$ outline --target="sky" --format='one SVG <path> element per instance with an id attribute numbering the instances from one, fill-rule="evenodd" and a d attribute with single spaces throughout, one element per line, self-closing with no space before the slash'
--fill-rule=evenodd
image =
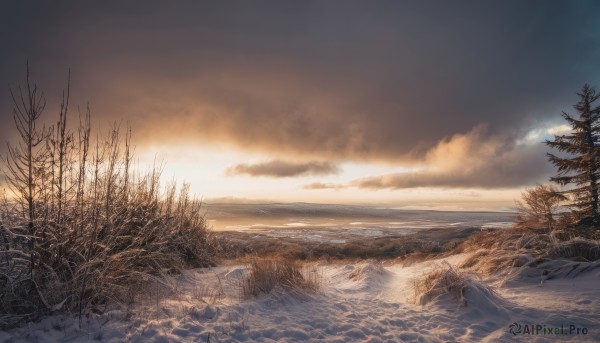
<path id="1" fill-rule="evenodd" d="M 90 103 L 94 129 L 103 130 L 115 122 L 131 124 L 137 160 L 142 168 L 156 162 L 163 165 L 163 178 L 189 182 L 193 193 L 208 201 L 256 202 L 263 201 L 371 204 L 442 209 L 500 209 L 513 206 L 522 189 L 546 181 L 554 172 L 545 155 L 548 150 L 541 142 L 568 129 L 559 114 L 571 111 L 583 83 L 600 83 L 600 2 L 588 1 L 423 1 L 55 1 L 8 1 L 0 3 L 0 140 L 9 142 L 15 138 L 9 89 L 24 85 L 26 60 L 30 61 L 31 77 L 44 92 L 48 102 L 43 118 L 52 123 L 57 119 L 61 95 L 70 69 L 72 113 Z"/>

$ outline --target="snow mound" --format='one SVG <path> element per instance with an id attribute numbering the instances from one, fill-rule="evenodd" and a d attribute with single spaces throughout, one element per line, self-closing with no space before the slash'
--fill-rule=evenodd
<path id="1" fill-rule="evenodd" d="M 424 305 L 431 303 L 438 304 L 448 304 L 452 303 L 460 306 L 477 308 L 485 312 L 493 311 L 491 312 L 505 311 L 501 305 L 504 301 L 495 293 L 491 287 L 486 285 L 468 274 L 457 271 L 448 264 L 445 266 L 439 266 L 422 277 L 418 278 L 413 281 L 413 286 L 415 301 L 417 304 Z"/>
<path id="2" fill-rule="evenodd" d="M 355 269 L 355 266 L 350 264 L 345 265 L 343 268 L 343 269 L 347 271 L 351 271 Z"/>
<path id="3" fill-rule="evenodd" d="M 245 269 L 240 267 L 237 267 L 227 272 L 224 276 L 226 279 L 230 280 L 234 280 L 239 279 L 243 277 L 245 273 Z"/>
<path id="4" fill-rule="evenodd" d="M 465 307 L 464 312 L 470 317 L 474 319 L 487 318 L 500 318 L 503 320 L 508 320 L 510 316 L 507 308 L 511 307 L 507 300 L 506 300 L 499 295 L 489 286 L 475 280 L 469 279 L 466 283 L 463 293 L 463 303 Z M 501 322 L 501 320 L 497 320 L 497 322 Z"/>
<path id="5" fill-rule="evenodd" d="M 187 271 L 185 277 L 171 276 L 178 291 L 160 297 L 150 296 L 141 298 L 128 309 L 109 311 L 101 315 L 84 316 L 80 327 L 77 317 L 57 314 L 9 331 L 0 331 L 0 342 L 22 343 L 33 342 L 232 342 L 478 342 L 504 342 L 523 341 L 508 332 L 510 323 L 540 323 L 555 327 L 571 323 L 591 329 L 588 335 L 560 337 L 560 341 L 600 341 L 600 332 L 595 329 L 600 321 L 600 291 L 598 284 L 599 268 L 573 279 L 566 278 L 547 281 L 549 285 L 539 286 L 520 281 L 495 288 L 488 287 L 490 279 L 479 279 L 450 266 L 462 264 L 464 255 L 432 261 L 415 262 L 409 268 L 398 264 L 381 265 L 366 260 L 352 265 L 324 263 L 314 267 L 326 282 L 319 292 L 305 299 L 298 299 L 287 291 L 249 299 L 241 299 L 238 281 L 219 283 L 230 271 L 232 278 L 245 271 L 244 266 L 221 266 L 209 269 Z M 419 276 L 431 280 L 422 295 L 429 290 L 427 306 L 412 304 L 411 281 Z M 223 295 L 207 302 L 207 296 L 198 296 L 198 288 L 212 292 L 217 288 Z M 381 286 L 365 287 L 365 279 L 383 281 Z M 536 341 L 555 341 L 554 337 L 530 337 Z M 434 294 L 435 285 L 443 291 Z M 437 270 L 437 277 L 428 277 Z M 353 280 L 348 276 L 355 271 Z"/>
<path id="6" fill-rule="evenodd" d="M 273 259 L 264 258 L 262 259 L 254 259 L 248 268 L 248 271 L 241 283 L 241 293 L 244 298 L 248 299 L 262 295 L 290 293 L 300 297 L 304 297 L 310 293 L 316 293 L 320 287 L 320 279 L 318 274 L 310 272 L 306 267 L 295 261 L 279 258 Z"/>
<path id="7" fill-rule="evenodd" d="M 422 305 L 429 304 L 434 307 L 443 309 L 454 314 L 463 321 L 470 324 L 467 330 L 484 332 L 488 333 L 498 330 L 498 323 L 503 323 L 510 320 L 510 313 L 508 309 L 512 307 L 509 302 L 496 293 L 491 287 L 478 280 L 474 279 L 471 275 L 456 271 L 448 263 L 447 267 L 439 267 L 430 272 L 423 277 L 414 280 L 415 303 Z"/>
<path id="8" fill-rule="evenodd" d="M 550 250 L 549 255 L 555 258 L 565 258 L 578 261 L 593 261 L 600 260 L 600 244 L 596 241 L 580 238 L 575 238 L 568 241 L 558 243 Z"/>
<path id="9" fill-rule="evenodd" d="M 382 279 L 380 278 L 388 273 L 380 263 L 375 262 L 359 266 L 355 268 L 351 269 L 352 270 L 348 276 L 348 278 L 355 281 L 371 280 Z"/>
<path id="10" fill-rule="evenodd" d="M 528 280 L 543 281 L 555 279 L 571 279 L 594 271 L 598 272 L 598 276 L 600 276 L 600 260 L 591 262 L 580 262 L 568 260 L 549 260 L 536 265 L 531 265 L 518 269 L 510 278 L 510 280 L 519 280 L 524 281 Z"/>

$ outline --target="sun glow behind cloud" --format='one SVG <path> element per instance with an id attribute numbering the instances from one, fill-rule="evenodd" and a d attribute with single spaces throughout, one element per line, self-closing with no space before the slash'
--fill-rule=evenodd
<path id="1" fill-rule="evenodd" d="M 547 139 L 551 139 L 555 135 L 561 135 L 569 133 L 572 129 L 568 125 L 552 123 L 547 123 L 538 128 L 532 129 L 526 132 L 526 134 L 521 138 L 517 140 L 517 144 L 522 145 L 527 145 L 538 144 L 542 142 Z"/>
<path id="2" fill-rule="evenodd" d="M 597 4 L 552 3 L 541 7 L 536 2 L 508 1 L 482 6 L 441 2 L 434 5 L 424 2 L 375 4 L 322 2 L 312 3 L 281 3 L 277 6 L 196 2 L 184 7 L 163 2 L 145 1 L 142 10 L 137 3 L 102 3 L 100 7 L 82 3 L 48 7 L 16 2 L 1 12 L 5 52 L 0 65 L 1 78 L 17 86 L 24 76 L 24 61 L 31 56 L 32 75 L 53 102 L 65 80 L 66 69 L 72 68 L 73 104 L 82 105 L 90 101 L 94 123 L 126 122 L 132 124 L 138 159 L 145 169 L 157 161 L 164 161 L 163 180 L 190 181 L 193 193 L 206 199 L 225 198 L 283 201 L 404 204 L 470 203 L 474 206 L 499 201 L 509 207 L 522 188 L 548 180 L 549 169 L 542 140 L 566 131 L 559 112 L 569 110 L 576 90 L 585 82 L 597 84 L 599 50 L 588 48 L 598 40 Z M 0 92 L 0 136 L 13 139 L 10 95 Z M 48 106 L 51 114 L 57 106 Z"/>
<path id="3" fill-rule="evenodd" d="M 226 171 L 241 162 L 266 160 L 273 157 L 265 154 L 248 152 L 230 146 L 220 145 L 197 146 L 189 144 L 179 145 L 148 145 L 136 148 L 136 158 L 141 169 L 148 169 L 154 166 L 160 167 L 162 171 L 161 179 L 166 183 L 175 180 L 189 183 L 192 194 L 209 202 L 241 202 L 248 201 L 271 202 L 302 202 L 364 204 L 378 204 L 382 206 L 448 210 L 482 210 L 499 209 L 511 207 L 518 190 L 454 189 L 446 189 L 442 187 L 423 187 L 415 189 L 390 189 L 368 190 L 352 186 L 353 182 L 361 177 L 382 175 L 392 173 L 408 173 L 422 171 L 425 166 L 405 166 L 385 164 L 349 162 L 338 163 L 339 172 L 327 175 L 308 175 L 290 178 L 253 177 L 248 175 L 232 175 Z M 323 188 L 306 186 L 323 184 Z"/>

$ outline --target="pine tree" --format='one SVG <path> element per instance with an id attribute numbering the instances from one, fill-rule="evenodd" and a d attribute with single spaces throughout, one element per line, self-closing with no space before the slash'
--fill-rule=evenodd
<path id="1" fill-rule="evenodd" d="M 597 94 L 594 88 L 586 84 L 578 94 L 580 100 L 574 107 L 578 114 L 577 119 L 568 114 L 563 112 L 562 116 L 570 125 L 572 129 L 571 134 L 555 136 L 553 141 L 547 140 L 546 144 L 550 147 L 571 156 L 561 157 L 548 153 L 548 159 L 557 167 L 558 175 L 549 179 L 563 186 L 572 186 L 563 192 L 566 195 L 570 195 L 571 201 L 569 205 L 579 220 L 599 222 L 598 205 L 599 207 L 598 179 L 600 175 L 600 107 L 593 104 L 600 98 L 600 94 Z"/>

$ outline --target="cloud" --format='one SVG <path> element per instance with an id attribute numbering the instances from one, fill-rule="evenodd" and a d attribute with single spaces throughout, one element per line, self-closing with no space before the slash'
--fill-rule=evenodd
<path id="1" fill-rule="evenodd" d="M 571 131 L 572 131 L 572 127 L 562 124 L 564 125 L 559 125 L 551 127 L 547 129 L 547 133 L 553 135 L 558 135 L 567 133 Z"/>
<path id="2" fill-rule="evenodd" d="M 302 188 L 308 190 L 320 190 L 327 189 L 340 190 L 348 187 L 342 184 L 328 183 L 314 182 L 316 183 L 312 183 L 304 185 L 303 186 Z"/>
<path id="3" fill-rule="evenodd" d="M 274 203 L 278 201 L 269 199 L 263 199 L 265 198 L 260 199 L 240 197 L 230 196 L 225 197 L 219 197 L 203 199 L 203 202 L 209 205 L 228 204 L 257 204 Z"/>
<path id="4" fill-rule="evenodd" d="M 334 174 L 338 174 L 341 170 L 336 165 L 329 162 L 314 162 L 298 163 L 279 160 L 273 160 L 254 164 L 239 164 L 230 168 L 225 172 L 229 175 L 238 175 L 245 174 L 254 177 L 258 177 L 263 176 L 267 177 L 280 178 L 306 176 L 318 176 Z"/>
<path id="5" fill-rule="evenodd" d="M 433 148 L 426 153 L 422 163 L 424 167 L 415 171 L 387 174 L 356 179 L 349 183 L 349 186 L 366 189 L 399 189 L 425 187 L 458 188 L 508 188 L 526 185 L 541 181 L 551 173 L 552 169 L 545 157 L 543 144 L 521 145 L 514 143 L 519 140 L 515 136 L 490 135 L 488 130 L 484 126 L 479 126 L 465 134 L 458 134 L 441 141 Z"/>
<path id="6" fill-rule="evenodd" d="M 305 160 L 353 160 L 409 163 L 420 159 L 442 139 L 467 130 L 481 123 L 488 123 L 492 134 L 518 131 L 524 123 L 560 119 L 560 112 L 576 100 L 573 94 L 584 82 L 597 82 L 600 76 L 596 61 L 600 58 L 598 8 L 597 2 L 540 2 L 536 1 L 468 2 L 384 2 L 376 4 L 325 2 L 281 2 L 276 5 L 216 2 L 179 4 L 154 1 L 136 2 L 104 1 L 100 4 L 41 5 L 26 2 L 7 5 L 0 14 L 1 36 L 4 53 L 0 57 L 0 79 L 15 85 L 24 80 L 24 60 L 31 55 L 32 76 L 46 92 L 49 102 L 45 117 L 51 122 L 69 66 L 72 72 L 72 103 L 84 105 L 89 99 L 95 124 L 117 120 L 130 120 L 137 145 L 173 141 L 226 143 L 251 151 L 266 151 L 279 158 L 299 157 Z M 0 137 L 13 136 L 10 97 L 6 89 L 0 89 Z"/>

